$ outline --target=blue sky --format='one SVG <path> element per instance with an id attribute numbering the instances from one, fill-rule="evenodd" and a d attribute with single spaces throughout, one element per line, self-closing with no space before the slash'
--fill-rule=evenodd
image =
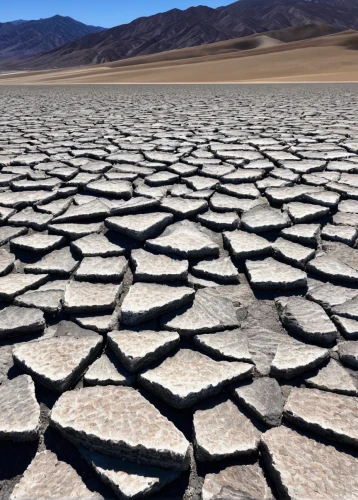
<path id="1" fill-rule="evenodd" d="M 29 20 L 50 17 L 57 14 L 68 16 L 87 24 L 110 27 L 129 22 L 138 17 L 147 16 L 175 8 L 185 9 L 194 5 L 206 5 L 214 8 L 219 6 L 226 5 L 233 2 L 235 0 L 204 0 L 200 1 L 194 0 L 103 0 L 99 1 L 93 0 L 11 0 L 13 1 L 0 0 L 0 22 L 5 22 L 20 19 Z"/>

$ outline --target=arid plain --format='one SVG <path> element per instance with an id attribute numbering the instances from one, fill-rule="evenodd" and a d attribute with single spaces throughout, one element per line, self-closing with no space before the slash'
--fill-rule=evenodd
<path id="1" fill-rule="evenodd" d="M 358 112 L 358 84 L 238 85 L 132 85 L 6 86 L 0 87 L 0 498 L 13 500 L 48 498 L 107 499 L 210 500 L 353 499 L 358 498 Z M 268 51 L 279 48 L 284 56 L 307 49 L 301 47 L 284 52 L 280 45 L 257 49 L 265 59 Z M 230 64 L 250 57 L 232 58 L 229 51 L 219 64 Z M 315 40 L 315 51 L 332 48 Z M 108 72 L 129 71 L 113 63 Z M 331 36 L 346 41 L 353 33 Z M 274 42 L 258 36 L 260 45 Z M 339 50 L 355 53 L 345 46 Z"/>

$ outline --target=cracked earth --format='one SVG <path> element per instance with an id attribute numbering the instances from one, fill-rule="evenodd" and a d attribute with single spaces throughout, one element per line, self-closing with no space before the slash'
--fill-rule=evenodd
<path id="1" fill-rule="evenodd" d="M 0 88 L 0 159 L 0 499 L 78 498 L 190 500 L 353 499 L 358 497 L 358 155 L 357 85 L 349 85 L 21 87 Z"/>

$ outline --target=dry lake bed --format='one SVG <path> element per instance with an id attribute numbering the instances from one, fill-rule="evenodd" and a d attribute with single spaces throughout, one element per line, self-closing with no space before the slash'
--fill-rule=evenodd
<path id="1" fill-rule="evenodd" d="M 139 499 L 147 496 L 164 500 L 262 500 L 283 499 L 306 500 L 357 499 L 358 490 L 358 84 L 284 85 L 1 87 L 0 96 L 0 499 Z"/>

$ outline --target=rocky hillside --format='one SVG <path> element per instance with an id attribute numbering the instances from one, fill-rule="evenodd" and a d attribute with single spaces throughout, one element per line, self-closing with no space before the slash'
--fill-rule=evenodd
<path id="1" fill-rule="evenodd" d="M 56 49 L 31 62 L 31 66 L 36 68 L 76 66 L 86 64 L 95 64 L 193 46 L 246 36 L 257 33 L 316 23 L 329 24 L 341 29 L 358 29 L 358 4 L 347 0 L 241 0 L 227 6 L 216 9 L 201 6 L 190 8 L 184 11 L 175 9 L 149 17 L 139 18 L 128 24 L 115 27 L 99 33 L 91 34 Z"/>
<path id="2" fill-rule="evenodd" d="M 26 21 L 20 20 L 12 22 L 0 23 L 0 59 L 15 58 L 27 56 L 32 56 L 47 52 L 69 42 L 72 42 L 88 34 L 93 34 L 103 30 L 104 28 L 86 25 L 68 17 L 56 15 L 50 18 L 33 21 Z"/>

